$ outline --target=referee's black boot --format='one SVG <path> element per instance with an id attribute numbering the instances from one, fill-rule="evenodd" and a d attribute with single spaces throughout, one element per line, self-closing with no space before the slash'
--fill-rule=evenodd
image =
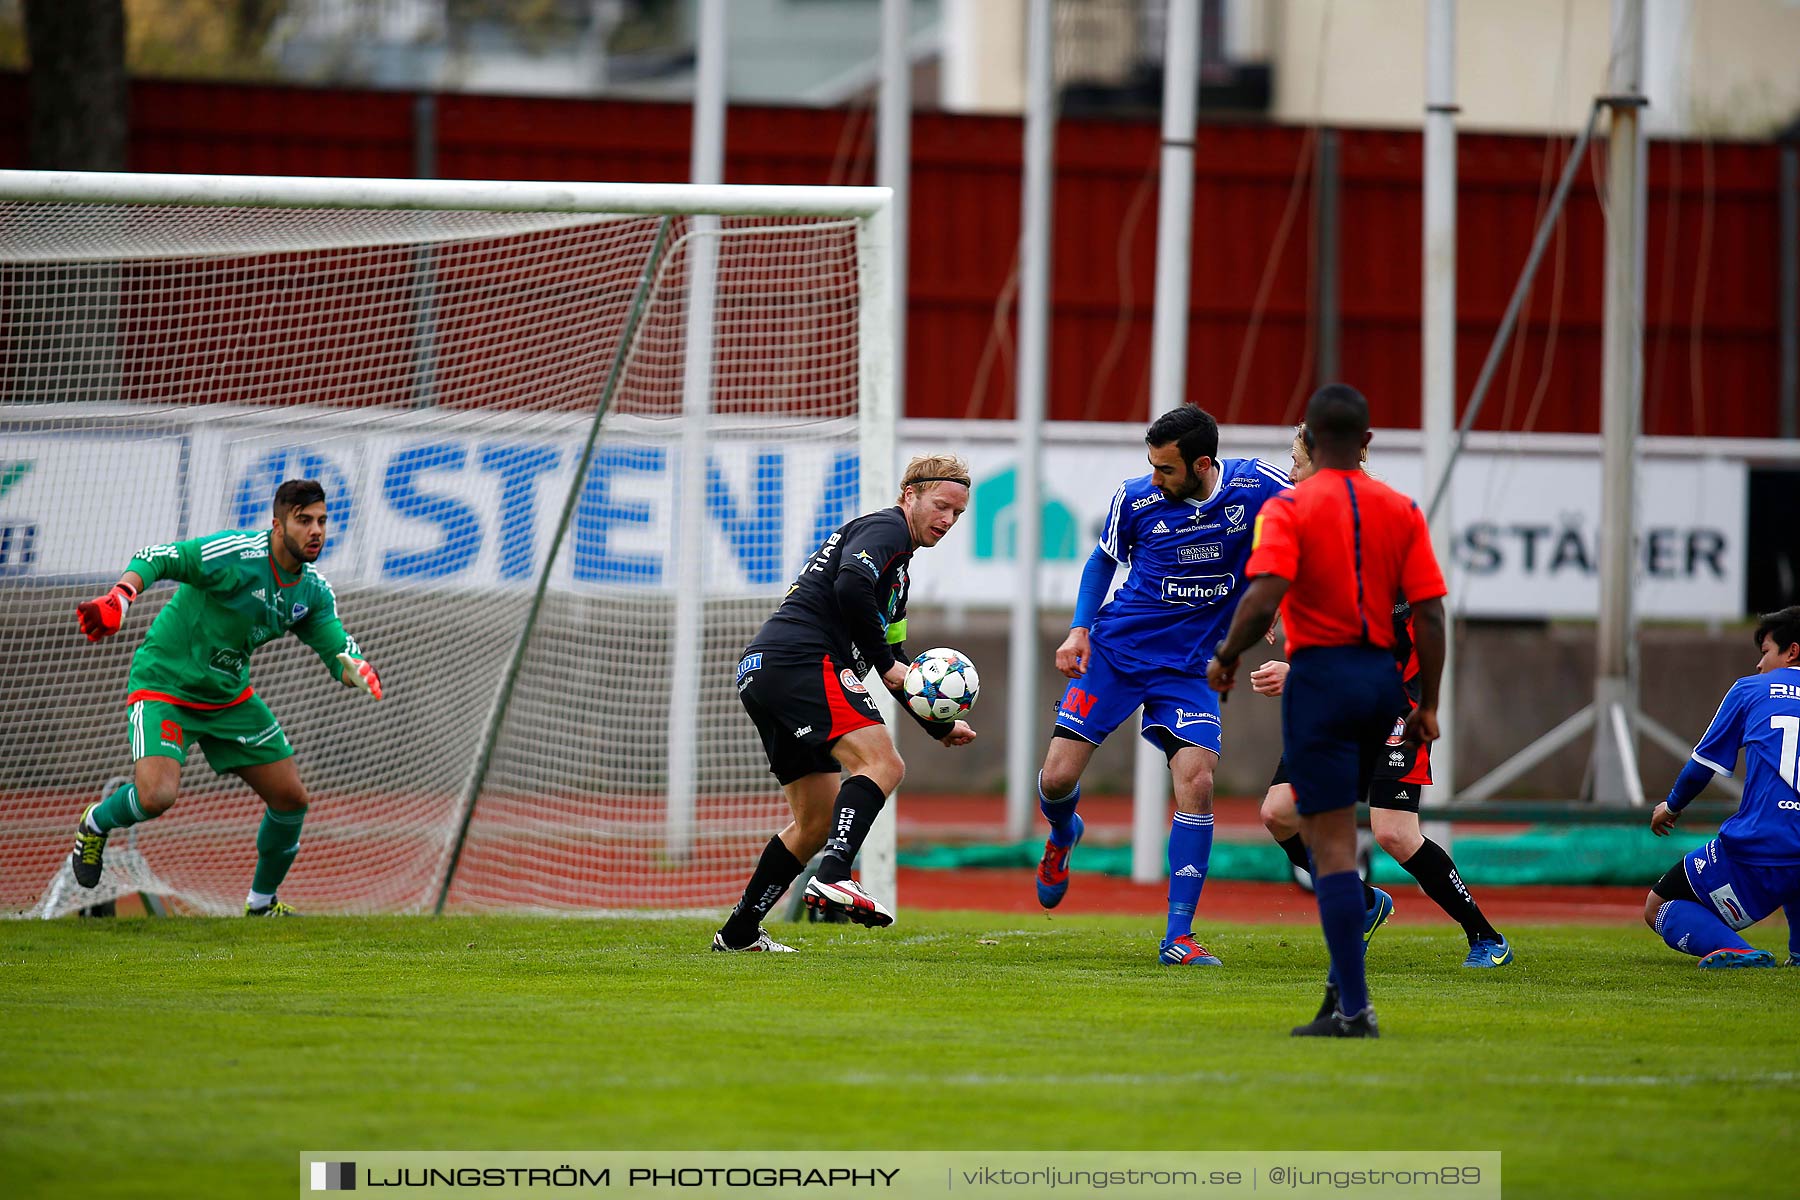
<path id="1" fill-rule="evenodd" d="M 1373 1006 L 1368 1006 L 1353 1016 L 1346 1016 L 1335 1009 L 1311 1023 L 1292 1029 L 1292 1037 L 1378 1038 L 1379 1030 Z"/>
<path id="2" fill-rule="evenodd" d="M 1313 1020 L 1315 1023 L 1325 1019 L 1333 1013 L 1338 1006 L 1339 992 L 1335 981 L 1328 979 L 1325 988 L 1324 998 Z"/>

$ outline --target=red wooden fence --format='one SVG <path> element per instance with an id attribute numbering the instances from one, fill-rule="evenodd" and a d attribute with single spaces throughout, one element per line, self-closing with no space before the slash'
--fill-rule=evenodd
<path id="1" fill-rule="evenodd" d="M 1653 142 L 1651 149 L 1646 330 L 1645 431 L 1667 435 L 1772 436 L 1776 433 L 1778 148 L 1771 144 Z M 1223 418 L 1256 424 L 1293 421 L 1314 380 L 1313 129 L 1245 124 L 1202 126 L 1196 159 L 1189 395 Z M 1008 417 L 1012 410 L 1014 330 L 1009 299 L 1020 223 L 1020 120 L 919 112 L 914 121 L 907 413 L 920 416 Z M 1050 417 L 1137 421 L 1146 418 L 1159 130 L 1144 122 L 1068 120 L 1057 132 Z M 131 169 L 143 171 L 410 176 L 414 171 L 414 98 L 411 94 L 140 80 L 132 89 Z M 1369 395 L 1378 425 L 1418 424 L 1422 140 L 1415 132 L 1340 130 L 1340 374 Z M 687 173 L 689 116 L 686 105 L 457 95 L 436 98 L 436 172 L 444 177 L 679 181 Z M 1536 284 L 1522 329 L 1478 424 L 1485 428 L 1586 431 L 1598 429 L 1603 235 L 1596 149 Z M 1517 275 L 1567 139 L 1467 134 L 1460 139 L 1458 384 L 1467 396 Z M 870 111 L 735 107 L 728 116 L 728 182 L 865 183 L 872 177 L 873 123 Z M 23 166 L 26 80 L 0 74 L 0 166 Z"/>

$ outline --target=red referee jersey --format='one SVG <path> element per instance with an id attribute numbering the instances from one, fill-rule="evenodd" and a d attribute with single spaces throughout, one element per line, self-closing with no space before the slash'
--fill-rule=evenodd
<path id="1" fill-rule="evenodd" d="M 1281 606 L 1288 652 L 1311 647 L 1371 644 L 1392 650 L 1394 645 L 1393 608 L 1397 596 L 1413 604 L 1447 594 L 1423 514 L 1410 498 L 1358 471 L 1321 469 L 1296 487 L 1267 501 L 1256 518 L 1253 549 L 1244 572 L 1247 578 L 1273 574 L 1291 582 Z"/>

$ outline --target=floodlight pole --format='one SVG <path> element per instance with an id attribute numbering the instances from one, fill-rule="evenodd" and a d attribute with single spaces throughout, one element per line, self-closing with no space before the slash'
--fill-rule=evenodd
<path id="1" fill-rule="evenodd" d="M 1435 480 L 1447 469 L 1455 432 L 1457 212 L 1457 148 L 1455 86 L 1455 0 L 1429 0 L 1426 31 L 1426 106 L 1424 146 L 1424 262 L 1422 337 L 1422 414 L 1424 479 Z M 1439 722 L 1445 736 L 1432 747 L 1432 801 L 1445 804 L 1454 801 L 1454 764 L 1457 739 L 1454 733 L 1454 604 L 1447 604 L 1444 660 L 1439 697 Z M 1432 546 L 1447 578 L 1452 574 L 1453 505 L 1431 519 Z M 1447 825 L 1431 831 L 1441 842 L 1449 833 Z"/>
<path id="2" fill-rule="evenodd" d="M 667 747 L 667 807 L 665 817 L 665 854 L 673 861 L 685 861 L 693 851 L 699 784 L 697 739 L 701 663 L 706 617 L 705 592 L 707 473 L 707 429 L 710 421 L 714 355 L 714 315 L 718 217 L 701 214 L 691 219 L 685 246 L 687 293 L 682 406 L 683 417 L 677 485 L 673 639 Z M 722 182 L 725 123 L 726 10 L 724 0 L 701 0 L 699 7 L 698 49 L 690 155 L 690 181 L 698 185 Z"/>
<path id="3" fill-rule="evenodd" d="M 1039 655 L 1038 609 L 1041 548 L 1041 459 L 1046 406 L 1053 207 L 1054 141 L 1056 118 L 1052 0 L 1031 0 L 1027 9 L 1027 104 L 1024 128 L 1018 363 L 1015 408 L 1016 453 L 1014 503 L 1015 582 L 1009 641 L 1006 833 L 1012 840 L 1024 837 L 1030 828 L 1037 789 L 1036 756 L 1039 752 L 1037 686 Z"/>
<path id="4" fill-rule="evenodd" d="M 1165 38 L 1163 104 L 1150 408 L 1151 419 L 1179 407 L 1186 399 L 1194 159 L 1200 47 L 1199 0 L 1169 0 Z M 1169 771 L 1164 756 L 1141 738 L 1135 738 L 1132 878 L 1138 882 L 1157 882 L 1165 876 Z"/>
<path id="5" fill-rule="evenodd" d="M 1613 47 L 1609 93 L 1604 99 L 1611 112 L 1607 181 L 1605 288 L 1602 349 L 1602 535 L 1600 549 L 1600 601 L 1597 631 L 1596 715 L 1589 799 L 1601 804 L 1644 803 L 1636 768 L 1637 741 L 1629 718 L 1636 710 L 1632 590 L 1634 579 L 1634 474 L 1641 413 L 1646 190 L 1645 143 L 1641 118 L 1644 50 L 1644 6 L 1641 0 L 1613 0 Z"/>

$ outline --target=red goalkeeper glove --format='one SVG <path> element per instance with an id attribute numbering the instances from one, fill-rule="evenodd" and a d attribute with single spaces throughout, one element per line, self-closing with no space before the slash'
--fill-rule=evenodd
<path id="1" fill-rule="evenodd" d="M 128 584 L 118 583 L 105 595 L 79 604 L 77 610 L 80 628 L 90 642 L 98 642 L 118 632 L 129 606 L 138 595 Z"/>
<path id="2" fill-rule="evenodd" d="M 343 669 L 341 677 L 346 684 L 363 689 L 375 699 L 380 700 L 383 696 L 382 686 L 375 670 L 368 662 L 344 652 L 338 654 L 337 658 Z"/>

